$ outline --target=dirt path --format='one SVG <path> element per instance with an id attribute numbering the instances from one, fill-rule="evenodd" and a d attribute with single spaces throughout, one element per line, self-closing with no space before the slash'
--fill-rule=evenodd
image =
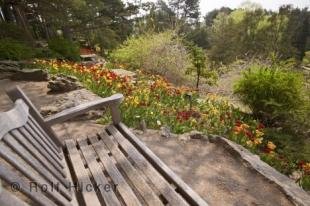
<path id="1" fill-rule="evenodd" d="M 200 140 L 191 140 L 187 142 L 182 142 L 174 138 L 169 138 L 161 137 L 158 131 L 150 130 L 145 134 L 141 135 L 137 134 L 147 145 L 157 155 L 168 165 L 188 184 L 206 200 L 211 205 L 226 206 L 243 206 L 247 205 L 252 206 L 278 206 L 293 205 L 274 184 L 268 182 L 260 175 L 245 166 L 240 160 L 233 157 L 229 152 L 219 145 Z"/>
<path id="2" fill-rule="evenodd" d="M 240 102 L 240 101 L 237 96 L 233 94 L 233 89 L 234 85 L 241 77 L 244 70 L 243 67 L 240 67 L 221 75 L 216 85 L 212 86 L 207 89 L 209 93 L 210 92 L 216 94 L 225 98 L 226 99 L 236 107 L 245 112 L 250 112 L 250 109 L 246 106 Z"/>
<path id="3" fill-rule="evenodd" d="M 150 132 L 139 136 L 150 148 L 188 184 L 204 198 L 211 205 L 220 206 L 233 205 L 238 206 L 249 205 L 258 206 L 256 205 L 274 206 L 278 205 L 285 206 L 293 205 L 277 187 L 276 185 L 270 183 L 260 175 L 245 166 L 240 160 L 235 158 L 227 151 L 224 148 L 212 143 L 207 143 L 200 140 L 192 140 L 185 143 L 175 139 L 169 139 L 161 137 L 157 131 L 148 131 Z M 0 82 L 0 112 L 11 108 L 12 104 L 4 92 L 4 88 L 10 85 L 19 84 L 26 93 L 38 108 L 52 104 L 58 99 L 69 94 L 57 95 L 47 95 L 46 82 L 13 82 L 5 80 Z M 81 120 L 54 126 L 56 133 L 63 139 L 70 137 L 79 137 L 93 134 L 103 128 L 102 125 L 98 125 L 92 120 Z"/>

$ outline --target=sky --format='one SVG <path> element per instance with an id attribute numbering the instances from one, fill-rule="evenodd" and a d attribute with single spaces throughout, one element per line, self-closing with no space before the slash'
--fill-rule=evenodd
<path id="1" fill-rule="evenodd" d="M 223 7 L 224 6 L 232 8 L 237 8 L 246 0 L 200 0 L 200 10 L 202 15 L 204 15 L 208 12 L 214 9 Z M 295 6 L 296 7 L 302 8 L 306 7 L 310 7 L 310 0 L 251 0 L 251 2 L 259 3 L 263 8 L 270 10 L 278 10 L 278 8 L 282 5 L 287 4 L 291 4 Z M 158 0 L 140 0 L 143 2 L 147 2 L 150 1 L 155 2 Z M 131 0 L 126 0 L 129 1 Z"/>

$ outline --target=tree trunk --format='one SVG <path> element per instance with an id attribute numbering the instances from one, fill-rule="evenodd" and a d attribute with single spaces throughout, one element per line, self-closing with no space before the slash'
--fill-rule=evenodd
<path id="1" fill-rule="evenodd" d="M 31 42 L 29 43 L 34 44 L 34 40 L 31 32 L 29 28 L 29 25 L 28 20 L 25 15 L 25 11 L 24 10 L 20 4 L 13 4 L 13 10 L 16 20 L 17 24 L 21 26 L 24 29 L 25 33 Z"/>
<path id="2" fill-rule="evenodd" d="M 197 91 L 199 89 L 200 77 L 201 73 L 200 69 L 197 68 L 197 76 L 196 87 Z"/>
<path id="3" fill-rule="evenodd" d="M 2 6 L 1 7 L 4 19 L 7 22 L 14 22 L 14 17 L 11 7 L 12 6 L 11 3 L 5 0 Z"/>
<path id="4" fill-rule="evenodd" d="M 64 26 L 62 27 L 63 35 L 63 36 L 65 39 L 72 40 L 72 34 L 71 30 L 68 26 Z"/>

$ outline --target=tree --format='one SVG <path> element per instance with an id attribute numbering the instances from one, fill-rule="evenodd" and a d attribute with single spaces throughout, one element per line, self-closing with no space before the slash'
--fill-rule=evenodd
<path id="1" fill-rule="evenodd" d="M 212 26 L 213 22 L 213 21 L 217 16 L 220 13 L 224 13 L 228 15 L 233 11 L 233 10 L 228 7 L 222 7 L 219 9 L 215 9 L 207 13 L 204 18 L 205 24 L 205 25 L 209 27 Z"/>
<path id="2" fill-rule="evenodd" d="M 183 22 L 190 24 L 196 24 L 199 20 L 200 13 L 199 8 L 199 0 L 170 0 L 169 3 L 170 6 L 172 10 L 176 15 L 177 20 L 182 23 Z"/>

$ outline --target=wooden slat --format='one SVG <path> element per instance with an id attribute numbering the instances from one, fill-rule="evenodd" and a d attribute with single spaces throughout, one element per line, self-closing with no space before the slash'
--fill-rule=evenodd
<path id="1" fill-rule="evenodd" d="M 112 135 L 118 143 L 135 163 L 138 168 L 146 175 L 162 194 L 170 204 L 175 205 L 188 205 L 188 204 L 171 186 L 155 169 L 145 158 L 144 156 L 140 154 L 136 148 L 126 139 L 122 136 L 122 134 L 113 126 L 111 125 L 107 127 L 108 130 Z"/>
<path id="2" fill-rule="evenodd" d="M 133 191 L 126 181 L 122 174 L 119 172 L 112 159 L 108 154 L 108 150 L 104 147 L 104 143 L 103 142 L 98 140 L 97 137 L 92 137 L 90 138 L 89 138 L 98 156 L 104 167 L 110 176 L 115 185 L 117 185 L 116 189 L 126 203 L 126 204 L 131 206 L 138 205 L 136 206 L 141 205 L 141 204 Z"/>
<path id="3" fill-rule="evenodd" d="M 29 111 L 28 106 L 21 100 L 17 100 L 15 103 L 15 104 L 14 108 L 6 112 L 0 113 L 0 140 L 1 140 L 3 136 L 11 130 L 22 126 L 25 125 L 28 119 Z"/>
<path id="4" fill-rule="evenodd" d="M 58 152 L 62 151 L 61 150 L 62 144 L 61 142 L 55 134 L 53 130 L 46 124 L 45 123 L 40 113 L 33 104 L 23 91 L 17 86 L 13 87 L 15 88 L 11 88 L 6 91 L 6 92 L 10 99 L 14 102 L 18 99 L 22 99 L 27 105 L 29 107 L 29 111 L 36 121 L 43 129 L 58 147 Z"/>
<path id="5" fill-rule="evenodd" d="M 5 189 L 3 187 L 2 190 L 0 193 L 0 205 L 3 206 L 28 206 L 30 205 L 26 203 Z"/>
<path id="6" fill-rule="evenodd" d="M 145 179 L 143 178 L 142 177 L 140 172 L 133 167 L 129 161 L 119 149 L 108 134 L 104 132 L 103 131 L 100 135 L 103 141 L 112 153 L 114 157 L 132 183 L 148 205 L 158 206 L 163 205 L 163 204 L 159 198 L 147 183 Z"/>
<path id="7" fill-rule="evenodd" d="M 55 153 L 60 160 L 62 160 L 63 157 L 62 157 L 57 149 L 57 147 L 56 147 L 52 144 L 51 143 L 50 138 L 47 137 L 49 136 L 44 135 L 39 128 L 36 127 L 31 120 L 27 122 L 26 126 L 29 131 L 34 131 L 49 148 Z"/>
<path id="8" fill-rule="evenodd" d="M 179 177 L 164 163 L 140 140 L 127 128 L 127 126 L 122 123 L 121 122 L 118 126 L 120 129 L 126 136 L 135 147 L 139 149 L 139 150 L 156 168 L 163 175 L 176 186 L 177 186 L 179 191 L 183 196 L 187 198 L 187 199 L 191 205 L 208 206 L 207 202 L 204 200 L 194 191 Z"/>
<path id="9" fill-rule="evenodd" d="M 77 200 L 77 193 L 76 189 L 71 187 L 70 189 L 70 186 L 75 183 L 74 182 L 72 176 L 70 174 L 70 169 L 67 161 L 65 161 L 64 162 L 65 167 L 64 169 L 67 174 L 69 174 L 67 178 L 67 179 L 69 182 L 70 183 L 68 187 L 69 191 L 71 194 L 72 200 L 70 202 L 72 206 L 78 206 L 79 204 Z M 64 153 L 61 154 L 64 156 Z M 65 160 L 65 158 L 63 159 Z"/>
<path id="10" fill-rule="evenodd" d="M 54 147 L 57 151 L 61 151 L 57 145 L 55 143 L 44 130 L 32 116 L 30 114 L 29 118 L 29 122 L 32 124 L 33 124 L 34 127 L 38 128 L 38 130 L 44 135 L 42 136 L 48 137 L 47 139 L 50 143 L 50 144 L 54 146 Z"/>
<path id="11" fill-rule="evenodd" d="M 14 172 L 3 165 L 0 165 L 0 177 L 10 184 L 12 184 L 19 185 L 15 187 L 17 187 L 19 191 L 23 192 L 24 194 L 32 200 L 41 205 L 52 206 L 56 206 L 56 204 L 49 199 L 44 195 L 42 193 L 40 190 L 41 189 L 36 190 L 34 189 L 30 189 L 30 187 L 29 183 L 25 182 L 25 180 L 20 177 Z"/>
<path id="12" fill-rule="evenodd" d="M 57 170 L 50 164 L 50 160 L 38 152 L 38 151 L 33 145 L 29 143 L 25 137 L 20 134 L 17 130 L 12 130 L 14 131 L 11 131 L 12 136 L 16 138 L 31 154 L 34 157 L 52 174 L 60 181 L 65 185 L 68 185 L 68 183 L 63 177 L 61 173 Z"/>
<path id="13" fill-rule="evenodd" d="M 85 186 L 92 185 L 91 181 L 89 177 L 88 173 L 85 168 L 82 160 L 78 150 L 77 151 L 76 145 L 74 140 L 70 139 L 65 141 L 65 144 L 68 151 L 69 158 L 72 164 L 73 169 L 78 181 L 79 185 L 82 185 L 82 195 L 85 205 L 94 206 L 100 206 L 100 203 L 96 194 L 94 191 L 90 192 L 86 191 Z"/>
<path id="14" fill-rule="evenodd" d="M 86 112 L 95 109 L 99 109 L 104 107 L 119 104 L 122 100 L 124 95 L 120 94 L 115 94 L 109 97 L 103 98 L 89 102 L 81 104 L 72 108 L 67 109 L 63 111 L 49 117 L 45 119 L 46 124 L 51 125 L 58 123 L 63 122 Z"/>
<path id="15" fill-rule="evenodd" d="M 59 182 L 40 164 L 37 160 L 32 157 L 30 153 L 21 146 L 14 138 L 9 135 L 5 135 L 3 139 L 11 148 L 13 150 L 22 158 L 23 158 L 25 162 L 29 164 L 34 170 L 43 176 L 46 180 L 47 181 L 43 180 L 40 176 L 34 174 L 30 177 L 28 178 L 34 178 L 33 181 L 38 182 L 40 181 L 43 184 L 49 185 L 49 183 L 53 183 L 55 184 Z M 61 184 L 59 184 L 59 192 L 65 197 L 61 196 L 58 192 L 47 191 L 51 194 L 52 194 L 56 201 L 62 202 L 62 201 L 66 202 L 67 200 L 71 200 L 71 195 L 65 187 Z"/>
<path id="16" fill-rule="evenodd" d="M 27 127 L 27 133 L 23 131 L 22 131 L 26 137 L 27 136 L 29 137 L 27 138 L 33 142 L 39 143 L 36 145 L 40 145 L 46 152 L 44 152 L 54 159 L 57 164 L 62 168 L 63 168 L 63 166 L 60 159 L 59 154 L 54 153 L 42 140 L 43 139 L 39 138 L 37 134 L 32 130 L 29 131 L 29 127 Z"/>
<path id="17" fill-rule="evenodd" d="M 106 205 L 121 206 L 121 204 L 114 193 L 113 188 L 114 190 L 114 185 L 111 185 L 105 176 L 101 167 L 97 161 L 96 160 L 95 152 L 92 147 L 88 145 L 85 139 L 83 140 L 77 140 L 85 160 L 95 181 L 97 185 L 101 185 L 101 187 L 99 187 L 100 192 L 106 204 Z M 106 186 L 109 185 L 111 190 L 109 191 L 105 191 L 105 186 Z"/>

